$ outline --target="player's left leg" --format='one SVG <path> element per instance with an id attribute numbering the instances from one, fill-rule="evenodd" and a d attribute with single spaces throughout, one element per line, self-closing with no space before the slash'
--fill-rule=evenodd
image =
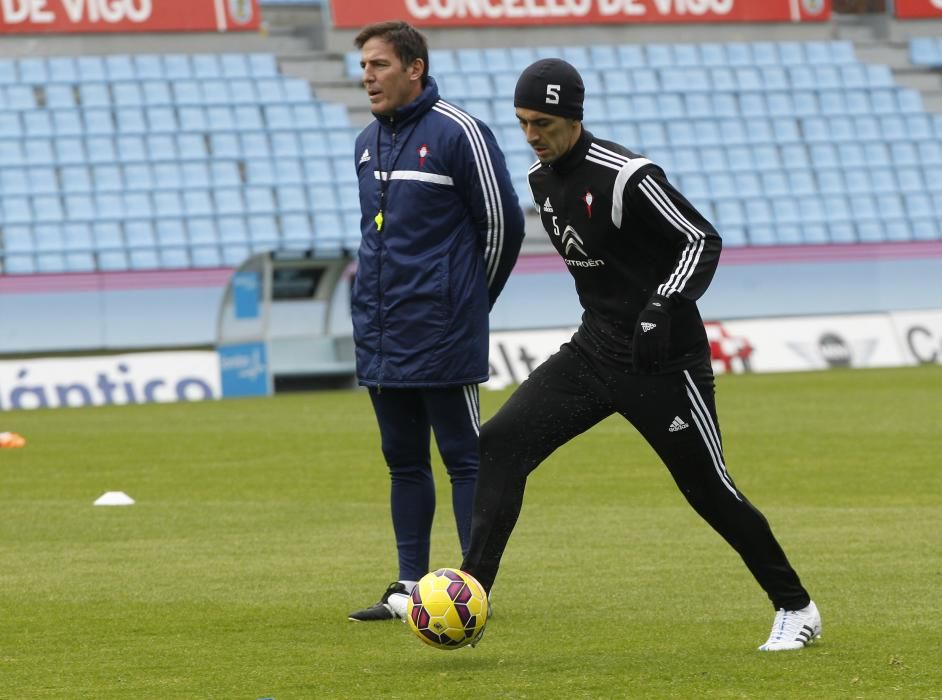
<path id="1" fill-rule="evenodd" d="M 439 450 L 448 473 L 452 489 L 452 504 L 462 555 L 466 554 L 470 540 L 471 516 L 475 482 L 480 461 L 479 442 L 480 419 L 479 398 L 479 387 L 475 384 L 463 386 L 422 390 L 423 398 Z"/>
<path id="2" fill-rule="evenodd" d="M 727 471 L 715 407 L 712 369 L 706 364 L 696 369 L 667 375 L 637 376 L 631 379 L 638 383 L 633 395 L 641 398 L 628 402 L 620 412 L 633 423 L 665 463 L 688 502 L 738 553 L 778 610 L 795 611 L 808 607 L 811 601 L 765 518 L 738 489 Z"/>

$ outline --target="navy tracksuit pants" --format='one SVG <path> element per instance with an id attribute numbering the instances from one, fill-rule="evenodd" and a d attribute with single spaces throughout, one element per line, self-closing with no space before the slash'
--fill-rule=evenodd
<path id="1" fill-rule="evenodd" d="M 478 385 L 440 388 L 371 388 L 369 392 L 380 429 L 382 450 L 391 478 L 391 512 L 397 547 L 400 580 L 417 580 L 429 571 L 430 537 L 436 502 L 430 454 L 430 442 L 432 430 L 451 483 L 453 509 L 462 555 L 466 553 L 470 540 L 471 512 L 479 459 L 478 436 L 480 421 Z"/>

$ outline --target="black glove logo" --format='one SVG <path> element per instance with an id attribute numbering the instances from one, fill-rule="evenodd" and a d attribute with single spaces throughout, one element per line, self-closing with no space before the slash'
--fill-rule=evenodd
<path id="1" fill-rule="evenodd" d="M 655 295 L 639 315 L 633 336 L 632 347 L 632 362 L 636 371 L 647 373 L 657 371 L 668 358 L 670 334 L 670 319 L 666 297 Z"/>

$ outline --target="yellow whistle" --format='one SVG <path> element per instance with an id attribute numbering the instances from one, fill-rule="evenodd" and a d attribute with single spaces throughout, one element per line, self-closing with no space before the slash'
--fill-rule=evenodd
<path id="1" fill-rule="evenodd" d="M 381 231 L 383 224 L 383 216 L 382 211 L 379 211 L 374 218 L 375 224 L 376 222 L 377 231 Z"/>

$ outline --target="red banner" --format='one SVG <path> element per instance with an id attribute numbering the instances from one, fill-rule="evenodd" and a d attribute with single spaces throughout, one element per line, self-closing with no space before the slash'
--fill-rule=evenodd
<path id="1" fill-rule="evenodd" d="M 402 19 L 417 26 L 534 25 L 565 24 L 778 22 L 824 21 L 830 18 L 832 0 L 387 0 L 381 4 L 371 0 L 330 0 L 334 26 L 340 28 L 357 28 L 373 22 L 390 19 Z"/>
<path id="2" fill-rule="evenodd" d="M 258 0 L 0 0 L 0 34 L 57 33 L 61 34 L 82 33 L 173 32 L 184 31 L 249 31 L 259 29 L 259 13 Z"/>
<path id="3" fill-rule="evenodd" d="M 942 17 L 942 0 L 895 0 L 895 17 L 903 19 L 911 19 L 934 18 Z"/>

